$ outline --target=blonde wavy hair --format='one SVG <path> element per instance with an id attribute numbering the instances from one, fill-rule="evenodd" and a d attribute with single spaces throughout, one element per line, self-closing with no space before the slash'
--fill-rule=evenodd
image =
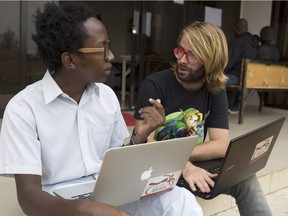
<path id="1" fill-rule="evenodd" d="M 188 25 L 182 30 L 178 36 L 178 45 L 182 37 L 186 37 L 189 43 L 189 47 L 185 47 L 192 52 L 203 65 L 205 69 L 205 74 L 206 78 L 205 81 L 205 85 L 208 90 L 213 93 L 218 93 L 221 89 L 225 89 L 226 85 L 227 78 L 224 74 L 224 69 L 228 62 L 228 47 L 226 37 L 222 30 L 216 25 L 209 23 L 196 21 Z M 174 70 L 177 68 L 173 65 Z"/>

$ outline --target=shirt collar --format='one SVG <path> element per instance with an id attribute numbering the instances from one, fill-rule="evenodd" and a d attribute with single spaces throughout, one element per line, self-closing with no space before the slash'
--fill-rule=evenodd
<path id="1" fill-rule="evenodd" d="M 43 91 L 44 95 L 45 103 L 47 104 L 51 102 L 59 96 L 65 94 L 58 85 L 53 78 L 48 70 L 47 70 L 42 80 Z M 86 92 L 88 95 L 92 95 L 94 92 L 98 97 L 99 95 L 99 84 L 95 83 L 91 83 L 87 86 L 86 91 Z"/>
<path id="2" fill-rule="evenodd" d="M 44 97 L 46 104 L 50 103 L 52 101 L 64 92 L 61 89 L 52 77 L 49 71 L 47 70 L 42 80 L 42 84 L 43 88 Z"/>
<path id="3" fill-rule="evenodd" d="M 99 83 L 91 83 L 87 86 L 86 90 L 89 96 L 90 95 L 94 93 L 98 96 L 99 96 Z"/>

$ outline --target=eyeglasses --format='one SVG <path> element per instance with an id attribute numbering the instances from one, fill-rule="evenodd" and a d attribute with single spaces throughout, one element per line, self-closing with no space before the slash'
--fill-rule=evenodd
<path id="1" fill-rule="evenodd" d="M 193 64 L 197 64 L 195 63 L 200 62 L 198 60 L 191 52 L 187 51 L 184 49 L 180 47 L 176 47 L 175 49 L 174 47 L 174 53 L 175 57 L 179 60 L 180 59 L 185 55 L 188 62 L 193 65 Z"/>
<path id="2" fill-rule="evenodd" d="M 111 44 L 110 40 L 109 40 L 105 42 L 104 47 L 92 48 L 81 48 L 77 51 L 84 54 L 91 54 L 100 52 L 104 52 L 104 58 L 106 61 L 109 55 L 110 50 L 111 52 Z"/>

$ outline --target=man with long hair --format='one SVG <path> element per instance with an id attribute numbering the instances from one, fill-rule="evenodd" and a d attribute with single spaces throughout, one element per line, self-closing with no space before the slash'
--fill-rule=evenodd
<path id="1" fill-rule="evenodd" d="M 133 139 L 133 143 L 141 143 L 147 140 L 159 140 L 168 139 L 191 135 L 198 136 L 198 144 L 191 154 L 191 158 L 187 163 L 182 173 L 185 180 L 189 185 L 192 192 L 196 191 L 196 186 L 203 192 L 210 192 L 210 187 L 214 186 L 214 179 L 217 175 L 209 172 L 193 164 L 196 161 L 204 161 L 214 159 L 223 158 L 227 149 L 229 137 L 228 114 L 227 99 L 225 91 L 226 82 L 227 78 L 224 74 L 224 68 L 226 67 L 228 59 L 228 53 L 227 42 L 224 34 L 218 26 L 209 23 L 201 22 L 193 22 L 184 28 L 179 34 L 176 48 L 174 48 L 174 54 L 177 60 L 171 69 L 166 70 L 152 74 L 144 80 L 139 91 L 134 116 L 136 119 Z M 272 215 L 259 183 L 255 175 L 229 189 L 226 193 L 234 197 L 238 206 L 241 215 Z M 147 125 L 148 114 L 142 111 L 147 107 L 152 107 L 148 102 L 152 99 L 157 99 L 157 104 L 164 106 L 166 118 L 158 121 L 163 123 L 154 132 L 152 127 L 148 130 L 152 134 L 143 137 L 142 129 L 144 125 Z M 163 118 L 160 114 L 155 114 L 149 118 Z M 154 108 L 154 113 L 159 112 Z M 209 138 L 205 139 L 208 133 Z"/>

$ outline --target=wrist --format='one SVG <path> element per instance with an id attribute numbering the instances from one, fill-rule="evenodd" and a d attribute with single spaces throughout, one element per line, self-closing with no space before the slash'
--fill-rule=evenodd
<path id="1" fill-rule="evenodd" d="M 145 143 L 147 142 L 147 137 L 140 136 L 135 129 L 134 129 L 131 136 L 130 143 L 132 145 L 136 144 Z"/>

